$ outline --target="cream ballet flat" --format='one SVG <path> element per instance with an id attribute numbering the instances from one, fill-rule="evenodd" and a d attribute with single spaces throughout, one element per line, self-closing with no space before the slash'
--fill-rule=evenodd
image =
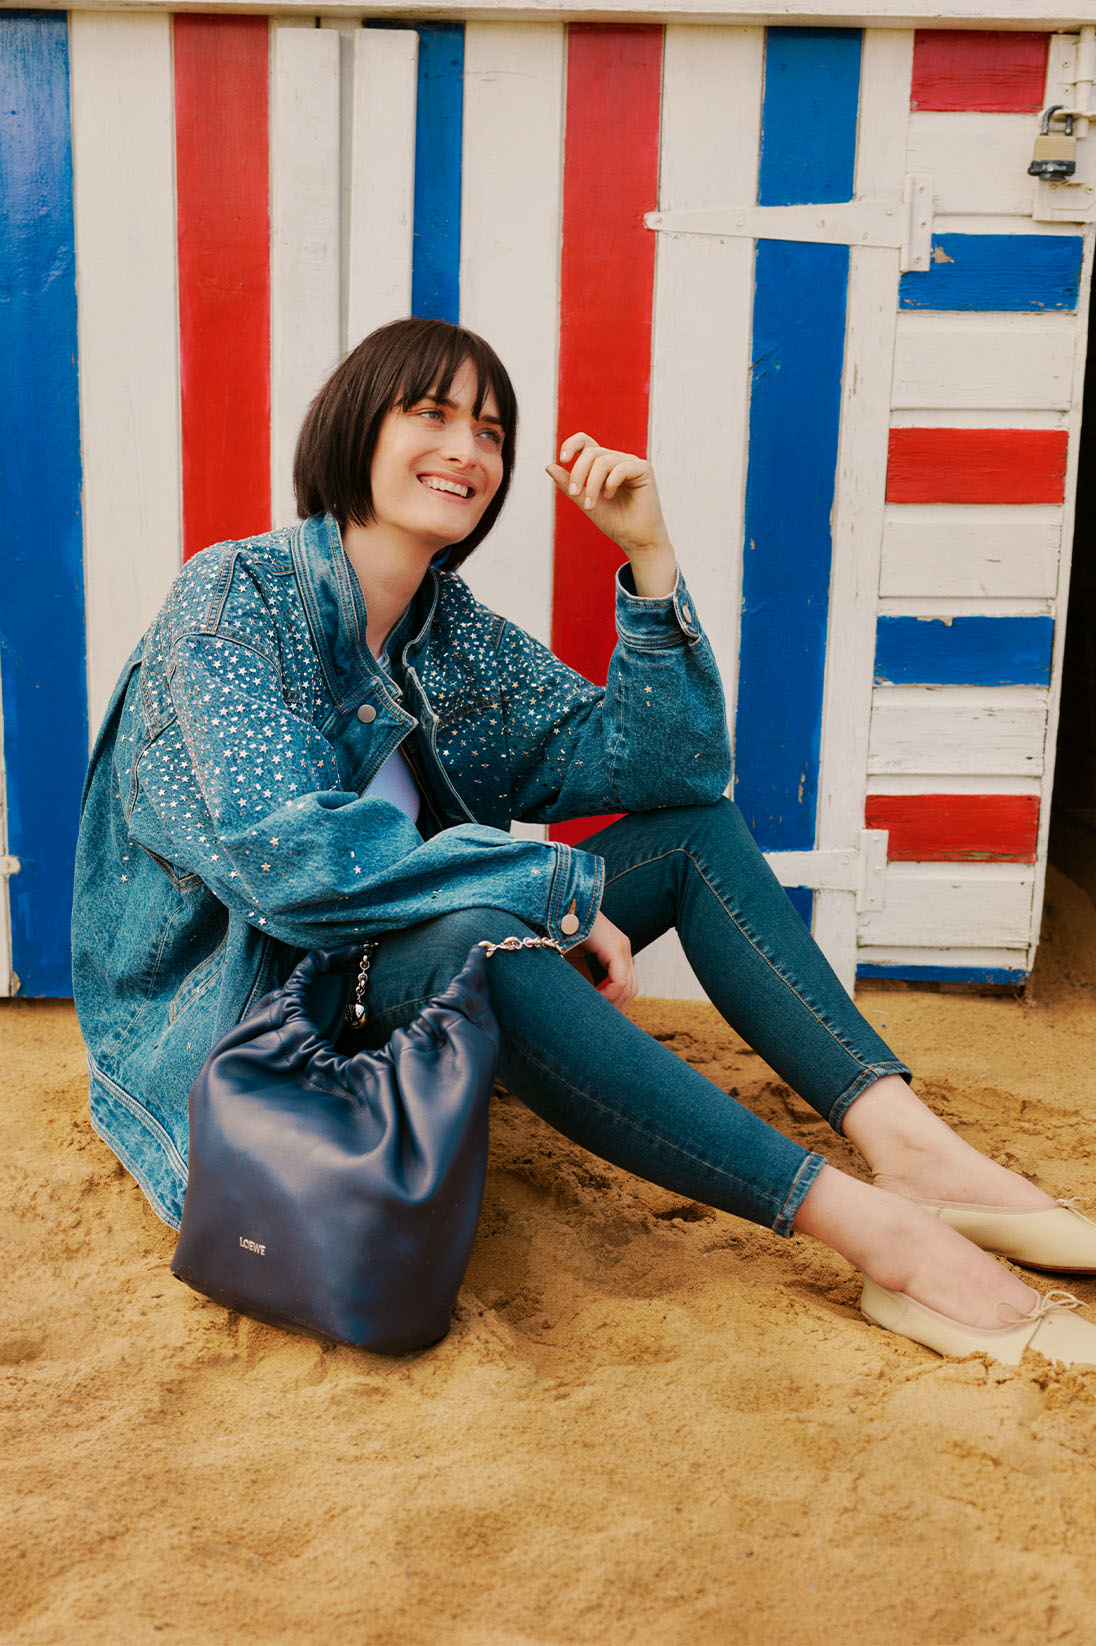
<path id="1" fill-rule="evenodd" d="M 1096 1324 L 1073 1313 L 1082 1303 L 1066 1291 L 1053 1291 L 1041 1297 L 1031 1312 L 997 1328 L 972 1328 L 935 1311 L 900 1292 L 890 1291 L 865 1278 L 860 1309 L 869 1322 L 919 1343 L 944 1356 L 962 1357 L 979 1351 L 1004 1364 L 1018 1366 L 1026 1349 L 1032 1348 L 1050 1360 L 1096 1368 Z"/>
<path id="2" fill-rule="evenodd" d="M 917 1203 L 978 1246 L 1036 1270 L 1096 1275 L 1096 1223 L 1076 1209 L 1072 1202 L 1060 1199 L 1054 1207 L 1018 1210 L 992 1206 L 920 1199 Z"/>

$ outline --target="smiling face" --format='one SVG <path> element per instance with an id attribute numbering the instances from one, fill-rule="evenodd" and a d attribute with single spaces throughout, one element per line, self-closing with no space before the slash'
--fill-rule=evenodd
<path id="1" fill-rule="evenodd" d="M 405 408 L 398 403 L 387 413 L 378 434 L 371 471 L 373 518 L 376 526 L 415 539 L 432 554 L 466 538 L 473 531 L 498 490 L 503 476 L 503 429 L 494 395 L 489 392 L 476 412 L 478 381 L 472 363 L 466 359 L 455 373 L 444 398 L 428 395 Z"/>

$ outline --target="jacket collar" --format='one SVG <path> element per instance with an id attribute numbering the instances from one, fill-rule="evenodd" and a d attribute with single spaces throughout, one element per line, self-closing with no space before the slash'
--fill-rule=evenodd
<path id="1" fill-rule="evenodd" d="M 355 710 L 380 671 L 366 644 L 367 612 L 361 586 L 345 554 L 336 520 L 329 514 L 318 514 L 300 523 L 292 536 L 292 557 L 314 643 L 329 690 L 339 712 Z M 431 568 L 393 633 L 388 650 L 394 661 L 424 643 L 438 598 L 438 576 Z"/>

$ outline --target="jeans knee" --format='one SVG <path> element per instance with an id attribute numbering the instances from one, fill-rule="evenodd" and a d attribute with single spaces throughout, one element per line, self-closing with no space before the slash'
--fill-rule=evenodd
<path id="1" fill-rule="evenodd" d="M 411 936 L 421 935 L 423 946 L 460 963 L 475 944 L 484 939 L 494 943 L 512 935 L 522 938 L 535 934 L 530 926 L 506 910 L 489 906 L 474 906 L 448 912 L 414 929 Z"/>

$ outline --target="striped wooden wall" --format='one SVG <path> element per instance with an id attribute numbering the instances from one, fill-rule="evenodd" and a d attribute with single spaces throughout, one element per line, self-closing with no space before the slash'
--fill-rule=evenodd
<path id="1" fill-rule="evenodd" d="M 25 12 L 0 15 L 0 170 L 25 204 L 0 230 L 0 328 L 10 540 L 0 638 L 8 849 L 22 865 L 11 881 L 11 957 L 26 993 L 66 993 L 67 889 L 87 731 L 100 720 L 116 675 L 183 557 L 213 540 L 293 520 L 289 459 L 304 406 L 343 351 L 373 326 L 407 311 L 460 320 L 490 337 L 512 370 L 523 413 L 518 473 L 501 526 L 468 567 L 477 592 L 596 677 L 608 658 L 614 553 L 577 512 L 559 506 L 541 464 L 573 427 L 652 452 L 683 564 L 724 673 L 736 744 L 736 797 L 842 973 L 1017 980 L 1029 970 L 1038 924 L 1057 695 L 1091 230 L 1033 221 L 1034 184 L 1025 171 L 1048 74 L 1048 36 L 988 32 L 468 23 L 374 25 L 251 16 Z M 651 229 L 646 214 L 900 198 L 907 172 L 934 178 L 929 267 L 901 274 L 896 249 Z M 856 860 L 863 829 L 888 831 L 887 864 L 871 908 L 822 864 Z M 666 943 L 643 961 L 648 990 L 694 993 L 685 963 Z"/>

